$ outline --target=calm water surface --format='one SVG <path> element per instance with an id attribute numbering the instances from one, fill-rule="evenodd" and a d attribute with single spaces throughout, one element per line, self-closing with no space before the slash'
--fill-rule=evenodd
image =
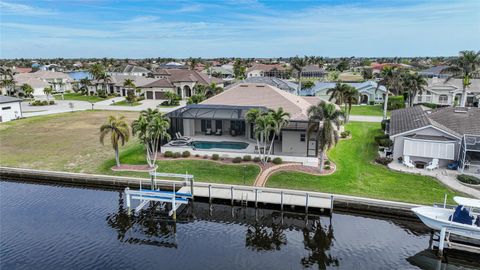
<path id="1" fill-rule="evenodd" d="M 67 72 L 67 73 L 72 79 L 76 80 L 80 80 L 86 78 L 92 79 L 92 77 L 90 73 L 86 71 L 74 71 L 72 72 Z"/>
<path id="2" fill-rule="evenodd" d="M 427 269 L 457 269 L 454 264 L 446 265 L 430 257 L 431 253 L 427 250 L 430 232 L 420 223 L 383 219 L 352 214 L 334 213 L 331 219 L 326 216 L 309 216 L 307 223 L 304 215 L 280 212 L 266 209 L 253 209 L 213 204 L 211 209 L 207 203 L 196 202 L 179 213 L 176 224 L 170 221 L 156 205 L 131 218 L 125 212 L 122 192 L 0 181 L 0 269 L 313 269 Z"/>

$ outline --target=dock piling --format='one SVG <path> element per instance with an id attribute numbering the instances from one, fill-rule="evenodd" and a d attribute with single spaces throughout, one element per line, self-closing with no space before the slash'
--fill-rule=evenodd
<path id="1" fill-rule="evenodd" d="M 233 207 L 234 201 L 234 188 L 232 185 L 231 190 L 231 204 Z"/>
<path id="2" fill-rule="evenodd" d="M 439 245 L 439 254 L 438 252 L 439 257 L 443 257 L 443 252 L 445 239 L 446 229 L 447 228 L 443 227 L 442 228 L 440 232 Z"/>
<path id="3" fill-rule="evenodd" d="M 211 191 L 212 187 L 210 184 L 208 187 L 209 201 L 210 205 L 212 201 L 211 196 Z"/>
<path id="4" fill-rule="evenodd" d="M 280 199 L 281 203 L 280 201 L 281 206 L 280 204 L 281 210 L 282 211 L 283 211 L 284 205 L 284 194 L 283 189 L 280 194 L 281 198 L 280 196 L 281 201 Z"/>
<path id="5" fill-rule="evenodd" d="M 258 206 L 258 189 L 255 189 L 255 208 L 259 207 Z"/>
<path id="6" fill-rule="evenodd" d="M 309 193 L 306 193 L 305 200 L 305 214 L 308 214 L 308 207 L 309 197 Z"/>

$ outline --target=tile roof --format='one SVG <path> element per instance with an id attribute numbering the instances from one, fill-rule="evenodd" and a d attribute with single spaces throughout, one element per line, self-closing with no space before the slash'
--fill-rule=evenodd
<path id="1" fill-rule="evenodd" d="M 145 76 L 129 75 L 111 75 L 112 83 L 119 86 L 123 86 L 125 80 L 129 79 L 133 80 L 133 83 L 138 87 L 142 87 L 155 81 L 159 79 L 144 77 Z M 101 81 L 98 83 L 102 83 Z"/>
<path id="2" fill-rule="evenodd" d="M 334 88 L 337 82 L 330 82 L 316 81 L 314 86 L 313 87 L 308 89 L 304 89 L 300 91 L 300 95 L 305 96 L 313 96 L 318 92 L 327 89 Z M 370 88 L 376 88 L 377 86 L 377 82 L 370 80 L 369 81 L 361 82 L 342 82 L 343 84 L 347 84 L 354 87 L 359 91 Z M 385 87 L 381 85 L 379 88 L 379 92 L 383 92 L 387 91 Z"/>
<path id="3" fill-rule="evenodd" d="M 240 84 L 249 83 L 262 83 L 270 85 L 278 88 L 285 91 L 292 93 L 296 91 L 298 86 L 297 84 L 283 79 L 281 79 L 274 77 L 249 77 L 239 82 L 231 85 L 226 88 L 227 89 L 231 88 Z"/>
<path id="4" fill-rule="evenodd" d="M 182 69 L 160 69 L 152 74 L 157 75 L 168 76 L 168 78 L 172 83 L 183 82 L 194 82 L 207 85 L 213 83 L 223 83 L 222 80 L 194 70 Z"/>
<path id="5" fill-rule="evenodd" d="M 146 84 L 140 87 L 144 88 L 154 88 L 158 87 L 165 88 L 174 88 L 174 85 L 167 79 L 158 79 L 150 83 Z"/>
<path id="6" fill-rule="evenodd" d="M 254 64 L 253 66 L 247 69 L 247 73 L 248 73 L 255 70 L 270 71 L 274 69 L 276 69 L 282 71 L 287 69 L 281 64 Z"/>
<path id="7" fill-rule="evenodd" d="M 293 120 L 302 121 L 308 120 L 307 111 L 310 106 L 321 101 L 321 99 L 316 97 L 305 98 L 291 94 L 276 87 L 267 84 L 255 83 L 241 83 L 223 92 L 204 101 L 199 104 L 208 104 L 244 106 L 262 106 L 271 109 L 277 109 L 281 107 L 290 114 L 290 119 Z"/>
<path id="8" fill-rule="evenodd" d="M 433 126 L 459 137 L 467 134 L 480 135 L 480 108 L 473 108 L 447 107 L 438 109 L 431 111 L 425 111 L 419 106 L 407 108 L 393 111 L 390 120 L 390 135 L 394 135 L 427 126 Z"/>

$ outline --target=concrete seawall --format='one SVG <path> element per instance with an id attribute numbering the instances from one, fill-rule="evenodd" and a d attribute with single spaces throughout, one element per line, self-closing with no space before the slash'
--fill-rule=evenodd
<path id="1" fill-rule="evenodd" d="M 48 183 L 65 184 L 90 187 L 111 188 L 123 188 L 128 187 L 135 188 L 139 186 L 140 182 L 146 187 L 150 185 L 150 179 L 142 178 L 101 175 L 38 170 L 5 167 L 0 167 L 0 179 L 5 180 L 30 181 L 31 182 Z M 315 195 L 328 197 L 333 195 L 334 199 L 334 210 L 341 210 L 380 214 L 384 215 L 402 217 L 416 217 L 410 210 L 410 209 L 419 205 L 414 204 L 374 199 L 344 195 L 331 194 L 316 192 L 307 192 Z M 241 186 L 200 182 L 196 182 L 194 186 L 204 187 L 210 185 L 221 188 L 228 188 L 232 187 L 245 188 L 245 186 Z M 163 180 L 159 187 L 167 188 L 171 188 L 174 182 L 180 187 L 183 181 Z M 308 191 L 274 189 L 272 188 L 258 188 L 275 192 L 280 192 L 282 191 L 294 193 L 306 192 Z M 249 187 L 254 189 L 257 187 Z"/>

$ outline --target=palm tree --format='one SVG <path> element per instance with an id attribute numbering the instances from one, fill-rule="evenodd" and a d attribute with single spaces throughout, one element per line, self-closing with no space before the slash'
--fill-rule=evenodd
<path id="1" fill-rule="evenodd" d="M 43 92 L 46 96 L 48 102 L 49 99 L 49 94 L 50 96 L 53 92 L 53 90 L 51 86 L 47 86 L 49 87 L 45 87 L 43 91 Z"/>
<path id="2" fill-rule="evenodd" d="M 127 93 L 128 91 L 129 90 L 134 89 L 136 88 L 136 84 L 135 86 L 134 80 L 130 79 L 125 79 L 124 83 L 123 84 L 124 87 L 127 88 Z"/>
<path id="3" fill-rule="evenodd" d="M 340 105 L 343 103 L 344 99 L 344 93 L 346 92 L 348 84 L 343 84 L 339 82 L 337 82 L 335 86 L 335 87 L 328 89 L 326 93 L 328 95 L 330 95 L 329 100 L 329 101 L 333 101 L 336 103 L 334 104 Z"/>
<path id="4" fill-rule="evenodd" d="M 276 110 L 270 110 L 269 113 L 271 115 L 273 122 L 272 121 L 273 127 L 273 132 L 270 146 L 267 157 L 271 155 L 270 154 L 273 148 L 273 144 L 275 139 L 275 136 L 279 136 L 281 132 L 282 129 L 286 127 L 289 123 L 290 114 L 289 113 L 284 111 L 282 107 L 281 107 Z"/>
<path id="5" fill-rule="evenodd" d="M 357 104 L 359 100 L 359 94 L 358 90 L 354 87 L 349 85 L 346 85 L 346 90 L 343 94 L 343 101 L 345 105 L 346 122 L 350 121 L 349 120 L 350 113 L 352 108 L 352 104 Z M 348 104 L 348 109 L 347 107 Z"/>
<path id="6" fill-rule="evenodd" d="M 105 67 L 100 63 L 96 63 L 89 67 L 89 73 L 92 75 L 93 79 L 97 81 L 97 83 L 105 75 L 106 71 Z M 95 84 L 96 91 L 97 93 L 97 84 Z"/>
<path id="7" fill-rule="evenodd" d="M 15 82 L 13 74 L 13 71 L 9 68 L 0 68 L 0 77 L 1 75 L 0 82 L 0 86 L 5 88 L 8 95 L 11 95 L 14 91 L 12 91 L 12 87 L 15 91 Z"/>
<path id="8" fill-rule="evenodd" d="M 309 119 L 311 123 L 308 128 L 307 133 L 308 138 L 310 138 L 311 134 L 315 133 L 315 139 L 317 143 L 317 151 L 320 155 L 320 160 L 319 169 L 322 173 L 323 168 L 325 152 L 332 147 L 338 142 L 338 134 L 337 129 L 334 128 L 334 124 L 339 127 L 343 116 L 342 112 L 336 109 L 335 105 L 323 101 L 318 104 L 310 107 L 307 112 Z"/>
<path id="9" fill-rule="evenodd" d="M 106 73 L 104 73 L 100 78 L 103 82 L 103 90 L 105 91 L 105 95 L 107 95 L 107 89 L 108 83 L 112 82 L 112 77 Z"/>
<path id="10" fill-rule="evenodd" d="M 92 84 L 91 80 L 89 78 L 85 77 L 86 78 L 80 79 L 81 88 L 80 86 L 80 90 L 82 91 L 85 91 L 87 94 L 88 96 L 89 90 L 89 86 L 93 85 Z"/>
<path id="11" fill-rule="evenodd" d="M 386 66 L 381 72 L 381 80 L 377 84 L 376 93 L 381 85 L 385 86 L 386 90 L 384 101 L 384 106 L 383 119 L 387 119 L 388 98 L 390 93 L 398 94 L 402 89 L 403 85 L 402 84 L 403 80 L 402 79 L 402 70 L 396 67 Z"/>
<path id="12" fill-rule="evenodd" d="M 301 89 L 301 77 L 303 68 L 308 64 L 308 60 L 306 57 L 302 58 L 295 56 L 295 57 L 291 59 L 290 63 L 293 69 L 296 71 L 297 75 L 298 86 L 297 91 L 297 95 L 298 95 Z"/>
<path id="13" fill-rule="evenodd" d="M 22 85 L 21 88 L 25 96 L 25 97 L 29 97 L 33 94 L 34 90 L 30 85 L 25 83 L 25 84 Z"/>
<path id="14" fill-rule="evenodd" d="M 418 75 L 418 73 L 413 74 L 411 73 L 406 73 L 404 77 L 404 85 L 408 92 L 408 103 L 410 107 L 412 107 L 415 96 L 425 90 L 425 89 L 428 85 L 427 80 L 422 76 Z"/>
<path id="15" fill-rule="evenodd" d="M 258 119 L 262 116 L 262 111 L 258 109 L 251 109 L 249 110 L 248 110 L 245 116 L 247 123 L 252 124 L 253 124 L 253 130 L 250 130 L 251 133 L 253 133 L 256 140 L 257 146 L 257 148 L 259 152 L 260 158 L 262 158 L 261 152 L 261 148 L 260 144 L 263 139 L 261 136 L 262 131 L 257 127 L 256 127 Z"/>
<path id="16" fill-rule="evenodd" d="M 119 154 L 119 143 L 122 147 L 129 140 L 130 136 L 130 130 L 128 125 L 125 120 L 125 116 L 116 117 L 114 116 L 109 116 L 107 122 L 100 127 L 100 142 L 104 145 L 104 139 L 110 132 L 111 136 L 111 143 L 113 148 L 115 152 L 115 158 L 117 167 L 121 166 L 120 165 Z"/>
<path id="17" fill-rule="evenodd" d="M 209 98 L 222 92 L 223 90 L 223 88 L 219 86 L 215 83 L 211 83 L 207 88 L 207 89 L 205 93 L 205 97 Z"/>
<path id="18" fill-rule="evenodd" d="M 461 51 L 458 59 L 454 60 L 451 66 L 443 70 L 442 69 L 442 73 L 451 73 L 460 75 L 462 78 L 462 98 L 460 104 L 461 107 L 465 107 L 466 103 L 467 95 L 467 88 L 471 85 L 471 81 L 472 77 L 480 72 L 480 51 L 477 52 L 473 51 Z M 446 81 L 450 80 L 454 76 L 449 76 Z"/>

